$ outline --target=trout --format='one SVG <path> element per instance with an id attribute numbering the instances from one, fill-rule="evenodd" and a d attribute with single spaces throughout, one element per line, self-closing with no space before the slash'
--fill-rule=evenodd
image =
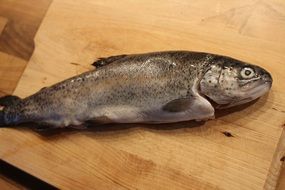
<path id="1" fill-rule="evenodd" d="M 179 51 L 168 51 L 166 52 L 156 52 L 140 54 L 121 55 L 101 58 L 94 63 L 95 69 L 73 77 L 48 87 L 44 88 L 32 95 L 22 99 L 16 96 L 8 96 L 0 98 L 0 104 L 3 108 L 0 112 L 0 126 L 7 126 L 30 122 L 36 123 L 41 126 L 47 126 L 52 128 L 67 127 L 79 127 L 88 122 L 111 123 L 168 123 L 192 120 L 201 120 L 214 119 L 215 109 L 228 108 L 249 102 L 258 98 L 268 92 L 272 85 L 272 77 L 267 71 L 260 67 L 230 57 L 201 52 Z"/>

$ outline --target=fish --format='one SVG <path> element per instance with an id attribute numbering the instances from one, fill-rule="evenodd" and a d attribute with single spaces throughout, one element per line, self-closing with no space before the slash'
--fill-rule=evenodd
<path id="1" fill-rule="evenodd" d="M 47 128 L 61 128 L 65 127 L 84 128 L 86 123 L 148 123 L 152 124 L 161 123 L 172 123 L 191 120 L 206 120 L 215 118 L 215 110 L 229 108 L 250 102 L 264 95 L 270 90 L 273 80 L 269 72 L 258 66 L 226 56 L 203 52 L 181 51 L 164 51 L 147 53 L 118 55 L 99 59 L 93 63 L 94 69 L 78 75 L 48 87 L 43 88 L 34 94 L 22 99 L 12 95 L 0 98 L 0 104 L 2 108 L 0 112 L 0 125 L 4 127 L 17 125 L 31 122 Z"/>

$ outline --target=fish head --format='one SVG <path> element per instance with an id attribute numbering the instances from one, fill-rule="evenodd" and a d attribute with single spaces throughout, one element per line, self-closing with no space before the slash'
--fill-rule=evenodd
<path id="1" fill-rule="evenodd" d="M 256 99 L 260 97 L 269 91 L 272 85 L 273 80 L 269 72 L 262 68 L 258 66 L 250 64 L 234 59 L 228 57 L 218 56 L 211 61 L 208 69 L 203 76 L 200 82 L 200 93 L 213 101 L 217 104 L 216 108 L 226 108 L 231 107 L 249 102 Z"/>

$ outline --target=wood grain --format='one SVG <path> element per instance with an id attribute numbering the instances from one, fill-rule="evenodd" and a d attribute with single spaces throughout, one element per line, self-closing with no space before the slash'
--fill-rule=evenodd
<path id="1" fill-rule="evenodd" d="M 7 19 L 3 17 L 0 17 L 0 36 L 2 32 L 7 23 Z"/>
<path id="2" fill-rule="evenodd" d="M 5 95 L 12 94 L 24 70 L 27 63 L 27 61 L 23 60 L 23 59 L 12 56 L 5 53 L 0 52 L 0 58 L 1 62 L 0 67 L 0 80 L 1 78 L 0 87 L 0 97 Z"/>
<path id="3" fill-rule="evenodd" d="M 19 79 L 22 74 L 31 55 L 34 49 L 34 37 L 37 30 L 51 1 L 52 0 L 27 0 L 23 1 L 7 0 L 2 0 L 0 3 L 0 96 L 11 94 L 14 90 Z"/>
<path id="4" fill-rule="evenodd" d="M 282 173 L 281 168 L 282 170 L 282 164 L 284 163 L 285 155 L 285 132 L 284 129 L 280 137 L 280 140 L 277 146 L 274 157 L 273 157 L 271 165 L 265 185 L 265 189 L 270 189 L 274 190 L 276 186 L 276 183 L 278 183 L 278 181 L 280 174 L 282 174 L 281 176 L 282 178 L 280 178 L 284 180 L 284 178 Z M 283 184 L 284 182 L 281 180 L 278 185 L 279 190 L 282 186 L 285 187 Z"/>
<path id="5" fill-rule="evenodd" d="M 285 187 L 285 173 L 284 162 L 283 160 L 282 168 L 278 182 L 277 190 L 283 190 Z"/>
<path id="6" fill-rule="evenodd" d="M 25 188 L 20 185 L 19 185 L 13 181 L 12 181 L 4 176 L 0 175 L 0 185 L 1 189 L 6 190 L 23 190 L 27 189 Z"/>
<path id="7" fill-rule="evenodd" d="M 274 83 L 271 92 L 250 106 L 243 109 L 235 109 L 228 113 L 219 113 L 217 119 L 198 126 L 195 122 L 154 126 L 144 125 L 112 125 L 84 131 L 63 131 L 52 136 L 43 136 L 26 129 L 13 129 L 3 128 L 0 132 L 0 152 L 1 158 L 60 188 L 67 189 L 200 189 L 274 189 L 281 165 L 276 163 L 283 149 L 279 142 L 285 120 L 285 69 L 283 65 L 284 58 L 285 6 L 282 1 L 219 1 L 215 0 L 191 1 L 133 1 L 127 0 L 119 1 L 96 1 L 88 0 L 80 1 L 54 0 L 36 36 L 36 49 L 17 87 L 15 94 L 24 97 L 33 93 L 41 88 L 90 69 L 90 64 L 98 57 L 120 54 L 176 49 L 181 49 L 219 53 L 260 65 L 273 73 Z M 234 137 L 226 137 L 222 132 L 230 132 Z"/>
<path id="8" fill-rule="evenodd" d="M 0 57 L 0 97 L 5 95 L 12 94 L 15 88 L 20 77 L 21 76 L 34 48 L 33 38 L 35 34 L 48 7 L 51 0 L 27 0 L 23 1 L 9 0 L 0 0 L 0 50 L 1 48 Z M 26 189 L 21 185 L 20 185 L 6 177 L 1 175 L 0 178 L 0 185 L 1 189 Z M 18 181 L 17 176 L 12 175 L 14 180 Z"/>
<path id="9" fill-rule="evenodd" d="M 51 3 L 51 0 L 27 0 L 23 1 L 11 0 L 0 0 L 0 16 L 4 17 L 8 20 L 7 25 L 4 30 L 0 37 L 0 51 L 23 59 L 28 61 L 33 52 L 34 48 L 34 37 L 50 3 Z"/>

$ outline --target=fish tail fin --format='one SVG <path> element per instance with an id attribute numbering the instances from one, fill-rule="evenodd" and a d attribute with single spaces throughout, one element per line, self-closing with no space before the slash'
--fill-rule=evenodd
<path id="1" fill-rule="evenodd" d="M 1 97 L 0 100 L 0 106 L 6 107 L 9 106 L 14 105 L 21 101 L 21 98 L 17 97 L 19 96 L 8 95 L 7 96 Z"/>
<path id="2" fill-rule="evenodd" d="M 18 109 L 18 104 L 21 100 L 22 99 L 16 96 L 9 95 L 0 98 L 0 125 L 1 127 L 9 125 L 14 125 L 12 124 L 18 123 L 19 117 Z"/>

